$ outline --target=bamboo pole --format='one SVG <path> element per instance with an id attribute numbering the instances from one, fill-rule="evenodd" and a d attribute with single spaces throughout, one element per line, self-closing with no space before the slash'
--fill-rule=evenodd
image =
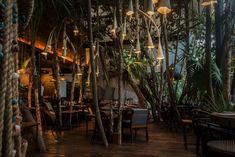
<path id="1" fill-rule="evenodd" d="M 90 52 L 91 71 L 92 81 L 92 87 L 93 99 L 96 116 L 96 119 L 98 126 L 99 131 L 102 137 L 103 142 L 106 147 L 108 147 L 109 144 L 108 143 L 105 133 L 102 122 L 99 108 L 98 104 L 97 89 L 96 73 L 95 68 L 94 52 L 93 45 L 93 41 L 92 26 L 91 5 L 91 0 L 88 0 L 88 24 L 89 30 Z"/>

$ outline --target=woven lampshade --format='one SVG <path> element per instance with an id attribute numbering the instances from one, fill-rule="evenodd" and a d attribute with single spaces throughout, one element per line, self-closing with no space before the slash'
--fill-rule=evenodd
<path id="1" fill-rule="evenodd" d="M 155 13 L 154 10 L 153 5 L 153 1 L 151 0 L 147 0 L 147 14 L 151 16 L 152 15 Z"/>
<path id="2" fill-rule="evenodd" d="M 152 0 L 152 1 L 154 4 L 159 2 L 157 1 L 159 0 Z"/>
<path id="3" fill-rule="evenodd" d="M 123 40 L 126 36 L 126 17 L 124 17 L 124 20 L 122 32 Z"/>
<path id="4" fill-rule="evenodd" d="M 128 11 L 127 9 L 126 15 L 130 16 L 134 14 L 133 8 L 133 4 L 132 0 L 129 0 Z"/>
<path id="5" fill-rule="evenodd" d="M 161 41 L 159 40 L 157 53 L 157 57 L 155 57 L 159 60 L 165 59 L 164 58 L 164 56 L 162 48 Z"/>
<path id="6" fill-rule="evenodd" d="M 154 47 L 154 46 L 149 30 L 148 32 L 148 41 L 147 45 L 148 49 L 153 49 Z"/>
<path id="7" fill-rule="evenodd" d="M 114 15 L 113 26 L 111 30 L 111 32 L 112 34 L 116 34 L 117 24 L 116 12 L 116 8 L 114 11 Z"/>
<path id="8" fill-rule="evenodd" d="M 165 15 L 171 12 L 171 9 L 170 0 L 159 0 L 158 7 L 157 11 L 161 14 L 164 14 Z"/>
<path id="9" fill-rule="evenodd" d="M 204 1 L 200 4 L 205 7 L 208 6 L 212 5 L 218 2 L 216 1 L 218 0 L 202 0 Z"/>

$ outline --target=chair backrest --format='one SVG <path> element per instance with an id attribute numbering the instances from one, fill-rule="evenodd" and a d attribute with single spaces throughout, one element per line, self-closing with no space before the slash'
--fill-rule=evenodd
<path id="1" fill-rule="evenodd" d="M 147 124 L 148 116 L 148 109 L 133 109 L 132 124 L 133 125 L 145 125 Z"/>

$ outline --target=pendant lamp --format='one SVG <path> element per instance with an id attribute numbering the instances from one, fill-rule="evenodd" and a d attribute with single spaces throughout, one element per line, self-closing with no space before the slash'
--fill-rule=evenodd
<path id="1" fill-rule="evenodd" d="M 162 48 L 160 38 L 159 40 L 157 54 L 157 59 L 160 60 L 164 59 L 164 56 Z"/>
<path id="2" fill-rule="evenodd" d="M 123 39 L 125 39 L 126 35 L 126 17 L 124 17 L 124 21 L 122 35 Z"/>
<path id="3" fill-rule="evenodd" d="M 141 53 L 140 43 L 139 38 L 139 34 L 137 37 L 136 46 L 135 53 L 137 54 Z"/>
<path id="4" fill-rule="evenodd" d="M 114 16 L 113 27 L 111 31 L 111 33 L 115 35 L 116 34 L 117 24 L 116 12 L 116 8 L 114 11 Z"/>
<path id="5" fill-rule="evenodd" d="M 133 4 L 132 0 L 129 0 L 128 11 L 127 9 L 126 15 L 130 16 L 134 14 L 133 8 Z"/>
<path id="6" fill-rule="evenodd" d="M 148 41 L 147 45 L 148 49 L 153 49 L 154 47 L 152 39 L 149 31 L 147 32 L 148 34 Z"/>
<path id="7" fill-rule="evenodd" d="M 170 0 L 159 0 L 158 7 L 157 11 L 161 14 L 165 15 L 171 12 L 171 9 Z"/>
<path id="8" fill-rule="evenodd" d="M 158 3 L 158 0 L 152 0 L 154 4 Z"/>
<path id="9" fill-rule="evenodd" d="M 147 3 L 147 14 L 151 16 L 154 15 L 155 11 L 154 13 L 153 2 L 152 0 L 148 0 Z"/>
<path id="10" fill-rule="evenodd" d="M 78 36 L 79 32 L 77 25 L 75 25 L 74 27 L 73 34 L 74 32 L 74 36 Z"/>
<path id="11" fill-rule="evenodd" d="M 204 1 L 200 4 L 205 7 L 208 6 L 212 5 L 217 3 L 217 0 L 202 0 Z"/>
<path id="12" fill-rule="evenodd" d="M 79 76 L 82 76 L 82 73 L 79 65 L 77 63 L 77 74 L 75 75 Z"/>

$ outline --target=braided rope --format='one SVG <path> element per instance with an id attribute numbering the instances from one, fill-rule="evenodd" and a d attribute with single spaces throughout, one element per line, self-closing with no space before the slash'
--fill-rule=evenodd
<path id="1" fill-rule="evenodd" d="M 4 44 L 3 47 L 3 51 L 4 54 L 2 62 L 2 67 L 4 67 L 0 73 L 2 77 L 0 77 L 0 94 L 1 92 L 0 97 L 0 155 L 1 157 L 2 147 L 3 139 L 4 119 L 5 103 L 5 95 L 7 84 L 7 70 L 8 60 L 5 58 L 7 58 L 7 54 L 4 53 L 7 49 Z M 5 39 L 7 35 L 6 31 L 5 33 L 4 31 L 4 40 L 8 40 L 6 39 Z M 1 0 L 0 2 L 2 2 Z"/>
<path id="2" fill-rule="evenodd" d="M 7 84 L 8 90 L 6 90 L 6 96 L 4 122 L 4 152 L 3 156 L 6 157 L 13 157 L 14 144 L 12 134 L 13 133 L 12 126 L 12 117 L 13 115 L 12 110 L 12 106 L 11 102 L 12 98 L 12 82 L 13 64 L 12 65 L 13 60 L 13 56 L 11 52 L 11 46 L 12 46 L 11 42 L 12 36 L 13 34 L 11 30 L 12 30 L 12 0 L 7 0 L 7 4 L 5 14 L 5 22 L 6 28 L 5 33 L 6 31 L 7 36 L 4 41 L 5 48 L 6 48 L 5 52 L 6 56 L 6 61 L 7 59 L 8 63 L 4 68 L 8 67 L 7 70 Z"/>

